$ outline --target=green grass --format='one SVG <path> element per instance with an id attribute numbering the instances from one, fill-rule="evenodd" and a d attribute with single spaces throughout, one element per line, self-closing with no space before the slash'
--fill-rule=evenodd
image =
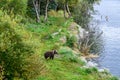
<path id="1" fill-rule="evenodd" d="M 50 17 L 48 23 L 34 24 L 30 23 L 26 25 L 27 30 L 33 33 L 33 36 L 35 40 L 36 38 L 36 43 L 34 40 L 34 44 L 35 44 L 39 47 L 35 48 L 37 53 L 40 54 L 42 60 L 46 67 L 46 71 L 39 76 L 38 80 L 116 80 L 109 75 L 111 74 L 99 73 L 96 68 L 85 69 L 81 67 L 84 65 L 84 62 L 83 62 L 75 56 L 72 50 L 73 49 L 64 48 L 65 47 L 67 47 L 59 41 L 60 37 L 65 36 L 63 35 L 68 35 L 67 30 L 67 29 L 69 25 L 72 21 L 71 19 L 66 21 L 62 19 L 59 19 L 62 20 L 60 25 L 58 22 L 59 20 L 58 20 L 59 18 Z M 59 53 L 58 57 L 54 57 L 56 58 L 53 60 L 45 60 L 43 56 L 44 52 L 52 49 L 57 49 Z M 56 32 L 59 32 L 59 29 L 61 29 L 61 32 L 55 36 L 53 38 L 52 34 Z M 64 47 L 62 48 L 62 49 L 59 47 Z"/>
<path id="2" fill-rule="evenodd" d="M 34 46 L 38 46 L 39 47 L 35 47 L 36 53 L 40 54 L 42 60 L 46 67 L 46 71 L 39 76 L 38 80 L 114 80 L 109 74 L 105 74 L 97 72 L 98 71 L 94 68 L 87 69 L 81 68 L 84 64 L 84 62 L 83 62 L 75 56 L 72 50 L 72 49 L 65 48 L 65 45 L 63 44 L 59 41 L 60 37 L 68 35 L 67 30 L 69 26 L 72 21 L 71 19 L 69 20 L 64 20 L 64 18 L 49 17 L 48 21 L 47 23 L 43 23 L 37 24 L 38 23 L 33 24 L 33 23 L 26 24 L 26 29 L 32 33 L 34 38 L 32 40 L 36 39 L 37 40 L 33 42 Z M 44 52 L 52 49 L 57 49 L 59 53 L 59 57 L 55 57 L 55 59 L 53 60 L 45 60 L 43 56 Z M 61 32 L 58 34 L 54 36 L 52 36 L 53 33 L 58 32 L 61 28 Z M 59 48 L 63 46 L 64 46 L 63 48 Z"/>
<path id="3" fill-rule="evenodd" d="M 117 80 L 117 78 L 115 77 L 113 77 L 109 74 L 105 72 L 106 73 L 99 73 L 96 68 L 89 68 L 87 69 L 81 67 L 85 64 L 75 55 L 75 54 L 73 49 L 68 47 L 70 45 L 66 45 L 60 41 L 60 38 L 64 36 L 68 36 L 70 35 L 68 30 L 69 26 L 73 21 L 72 19 L 65 20 L 63 17 L 59 16 L 60 17 L 55 17 L 53 16 L 48 18 L 48 22 L 46 23 L 31 23 L 29 22 L 25 23 L 21 23 L 21 19 L 20 21 L 19 18 L 13 19 L 11 19 L 11 17 L 7 15 L 2 17 L 1 16 L 1 21 L 6 22 L 6 19 L 8 23 L 10 23 L 11 28 L 14 29 L 15 33 L 17 33 L 18 36 L 20 36 L 23 44 L 30 46 L 33 51 L 40 56 L 40 58 L 41 61 L 44 67 L 45 68 L 42 68 L 41 73 L 38 78 L 37 80 Z M 53 59 L 55 60 L 45 60 L 43 54 L 47 51 L 52 49 L 57 49 L 59 54 Z M 35 55 L 35 56 L 30 58 L 33 62 L 37 63 L 39 59 L 33 59 L 35 58 L 39 58 L 39 57 L 35 57 L 38 55 Z M 41 66 L 37 65 L 33 65 L 34 67 L 34 68 L 38 67 L 42 67 Z M 74 40 L 69 40 L 68 42 L 70 43 L 71 41 L 74 42 Z M 58 32 L 58 34 L 54 35 L 53 34 L 55 33 Z M 31 68 L 33 69 L 33 67 Z"/>
<path id="4" fill-rule="evenodd" d="M 38 80 L 42 80 L 41 78 L 45 78 L 43 80 L 112 80 L 109 78 L 111 77 L 107 75 L 102 77 L 101 77 L 103 74 L 97 72 L 97 70 L 93 68 L 89 69 L 87 69 L 81 68 L 81 64 L 70 62 L 66 61 L 62 61 L 58 59 L 54 59 L 56 60 L 50 60 L 45 62 L 46 65 L 48 70 L 45 75 L 40 77 Z"/>

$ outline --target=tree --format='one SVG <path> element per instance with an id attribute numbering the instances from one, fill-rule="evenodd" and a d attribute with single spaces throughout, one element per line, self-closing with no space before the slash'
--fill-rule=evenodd
<path id="1" fill-rule="evenodd" d="M 44 20 L 46 23 L 48 16 L 48 12 L 49 0 L 46 0 L 46 4 L 45 11 L 45 16 Z"/>
<path id="2" fill-rule="evenodd" d="M 67 18 L 66 13 L 68 13 L 68 18 L 72 16 L 71 11 L 69 11 L 73 9 L 72 8 L 76 6 L 79 1 L 80 0 L 57 0 L 58 5 L 63 5 L 60 9 L 63 9 L 64 13 L 64 17 Z M 58 6 L 58 7 L 59 7 L 60 6 Z"/>
<path id="3" fill-rule="evenodd" d="M 91 15 L 92 9 L 91 11 L 92 7 L 91 9 L 92 5 L 91 5 L 87 2 L 85 1 L 81 1 L 81 3 L 80 1 L 78 5 L 74 7 L 74 16 L 73 14 L 74 21 L 84 28 L 87 28 L 90 20 L 91 19 Z"/>
<path id="4" fill-rule="evenodd" d="M 78 3 L 79 4 L 75 6 L 73 10 L 75 10 L 73 12 L 74 16 L 73 14 L 74 21 L 84 28 L 86 28 L 87 29 L 90 21 L 92 17 L 91 14 L 95 13 L 94 12 L 93 4 L 94 6 L 94 4 L 99 2 L 101 0 L 82 0 Z"/>
<path id="5" fill-rule="evenodd" d="M 35 19 L 36 16 L 36 22 L 40 22 L 40 16 L 42 15 L 46 16 L 44 18 L 44 21 L 47 21 L 48 15 L 48 11 L 52 9 L 53 10 L 57 9 L 56 8 L 56 2 L 53 0 L 31 0 L 33 1 L 29 0 L 28 1 L 27 5 L 28 3 L 27 8 L 27 14 L 30 18 Z"/>
<path id="6" fill-rule="evenodd" d="M 34 0 L 32 1 L 35 9 L 36 15 L 36 22 L 38 22 L 39 24 L 40 20 L 40 0 Z"/>

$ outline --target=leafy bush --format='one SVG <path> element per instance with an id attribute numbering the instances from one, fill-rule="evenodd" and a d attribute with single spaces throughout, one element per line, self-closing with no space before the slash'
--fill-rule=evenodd
<path id="1" fill-rule="evenodd" d="M 73 48 L 75 43 L 76 43 L 76 37 L 74 36 L 67 36 L 67 40 L 66 45 L 72 48 Z"/>
<path id="2" fill-rule="evenodd" d="M 4 78 L 4 70 L 2 66 L 0 64 L 0 80 L 3 80 Z"/>
<path id="3" fill-rule="evenodd" d="M 48 24 L 52 25 L 63 26 L 63 25 L 65 21 L 66 20 L 62 17 L 55 17 L 49 16 L 48 21 L 49 21 Z"/>
<path id="4" fill-rule="evenodd" d="M 94 72 L 97 72 L 97 69 L 95 68 L 88 68 L 84 70 L 86 71 L 85 72 L 88 74 L 90 74 Z"/>
<path id="5" fill-rule="evenodd" d="M 93 5 L 88 3 L 88 0 L 83 0 L 85 1 L 81 1 L 80 0 L 79 5 L 76 5 L 73 11 L 74 16 L 73 14 L 74 21 L 80 25 L 81 26 L 85 28 L 87 28 L 88 25 L 90 21 L 91 17 L 91 15 L 89 13 L 90 10 L 92 14 L 93 10 Z M 87 5 L 87 6 L 86 7 L 86 5 Z M 83 7 L 84 7 L 84 8 L 83 9 Z"/>
<path id="6" fill-rule="evenodd" d="M 25 14 L 26 12 L 27 4 L 27 0 L 0 0 L 0 8 L 4 8 L 2 9 L 5 10 L 9 12 L 13 11 L 13 13 L 18 14 Z M 15 4 L 16 4 L 16 5 L 15 6 Z"/>
<path id="7" fill-rule="evenodd" d="M 117 77 L 113 77 L 109 80 L 119 80 Z"/>
<path id="8" fill-rule="evenodd" d="M 67 60 L 71 62 L 79 62 L 80 60 L 75 56 L 70 48 L 66 48 L 64 47 L 60 49 L 59 52 L 59 53 L 63 55 L 64 60 Z"/>
<path id="9" fill-rule="evenodd" d="M 10 18 L 7 14 L 0 16 L 0 65 L 3 67 L 4 71 L 4 77 L 8 79 L 8 80 L 12 80 L 17 77 L 18 78 L 26 79 L 29 80 L 35 78 L 36 78 L 36 76 L 40 75 L 41 72 L 44 67 L 40 60 L 38 55 L 35 54 L 32 48 L 32 47 L 27 44 L 24 43 L 22 39 L 23 38 L 22 36 L 18 34 L 21 27 L 21 29 L 23 29 L 22 25 L 20 28 L 19 24 L 16 23 L 15 20 L 12 20 L 11 17 Z"/>
<path id="10" fill-rule="evenodd" d="M 48 15 L 54 17 L 63 17 L 64 16 L 64 12 L 62 10 L 56 11 L 52 10 L 48 12 Z"/>

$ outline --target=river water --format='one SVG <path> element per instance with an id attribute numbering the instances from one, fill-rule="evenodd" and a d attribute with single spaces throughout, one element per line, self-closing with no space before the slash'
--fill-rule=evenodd
<path id="1" fill-rule="evenodd" d="M 101 0 L 100 4 L 99 5 L 95 5 L 94 7 L 96 11 L 97 10 L 98 11 L 96 16 L 94 16 L 94 19 L 96 19 L 100 21 L 100 25 L 99 25 L 100 27 L 103 31 L 103 35 L 102 35 L 104 43 L 103 42 L 104 47 L 104 51 L 101 53 L 101 57 L 99 58 L 98 62 L 102 68 L 103 67 L 104 67 L 109 69 L 111 73 L 112 74 L 116 76 L 120 77 L 120 0 Z"/>

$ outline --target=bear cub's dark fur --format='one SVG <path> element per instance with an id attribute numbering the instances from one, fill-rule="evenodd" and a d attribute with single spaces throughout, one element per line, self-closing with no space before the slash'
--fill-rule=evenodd
<path id="1" fill-rule="evenodd" d="M 53 51 L 48 51 L 44 53 L 44 55 L 45 59 L 51 58 L 49 59 L 54 59 L 54 55 L 57 54 L 58 54 L 56 50 L 51 50 Z"/>

